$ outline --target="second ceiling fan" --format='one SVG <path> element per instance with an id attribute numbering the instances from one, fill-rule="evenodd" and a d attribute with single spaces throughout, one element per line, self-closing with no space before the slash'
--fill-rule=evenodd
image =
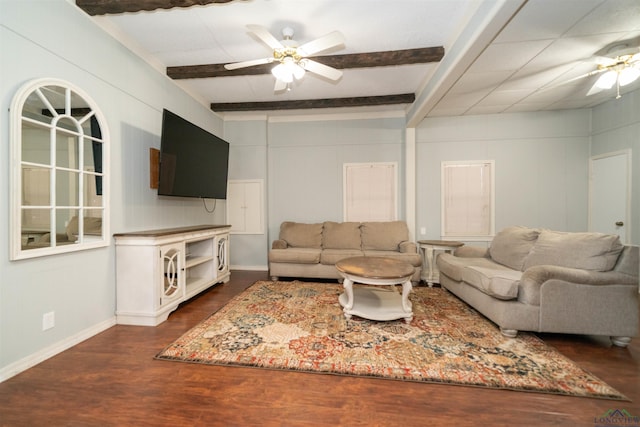
<path id="1" fill-rule="evenodd" d="M 309 58 L 310 56 L 326 50 L 340 46 L 344 44 L 344 36 L 337 30 L 312 41 L 299 45 L 293 38 L 294 30 L 288 27 L 283 29 L 283 40 L 278 40 L 264 27 L 257 25 L 247 25 L 248 29 L 273 50 L 272 56 L 253 60 L 225 64 L 225 69 L 231 70 L 276 62 L 280 62 L 271 70 L 276 79 L 274 91 L 290 90 L 293 80 L 300 80 L 304 75 L 308 71 L 333 81 L 339 80 L 342 76 L 342 71 L 320 63 Z"/>

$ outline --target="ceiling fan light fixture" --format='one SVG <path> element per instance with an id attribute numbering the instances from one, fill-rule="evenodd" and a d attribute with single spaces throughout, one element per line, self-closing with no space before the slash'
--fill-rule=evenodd
<path id="1" fill-rule="evenodd" d="M 277 65 L 272 69 L 272 73 L 276 79 L 286 83 L 291 83 L 293 80 L 293 74 L 288 70 L 287 69 L 283 63 L 281 63 Z"/>
<path id="2" fill-rule="evenodd" d="M 295 65 L 293 68 L 292 73 L 297 80 L 299 80 L 303 78 L 306 72 L 304 68 L 298 64 L 293 64 Z"/>
<path id="3" fill-rule="evenodd" d="M 618 73 L 614 70 L 610 70 L 601 75 L 596 82 L 595 86 L 601 89 L 608 89 L 612 88 L 616 81 L 618 77 Z"/>
<path id="4" fill-rule="evenodd" d="M 247 25 L 248 29 L 263 42 L 272 49 L 272 57 L 263 58 L 227 64 L 223 65 L 225 69 L 231 70 L 265 64 L 276 63 L 271 72 L 276 79 L 274 92 L 291 89 L 291 83 L 304 77 L 307 71 L 334 81 L 340 80 L 342 71 L 327 65 L 322 64 L 306 58 L 307 57 L 332 48 L 344 45 L 344 36 L 339 32 L 335 31 L 299 46 L 298 42 L 293 39 L 293 29 L 287 26 L 283 30 L 283 40 L 278 40 L 264 27 L 257 25 Z"/>
<path id="5" fill-rule="evenodd" d="M 621 86 L 625 86 L 637 80 L 640 76 L 640 70 L 634 67 L 627 67 L 619 72 L 619 83 Z"/>
<path id="6" fill-rule="evenodd" d="M 285 57 L 281 63 L 275 66 L 272 70 L 272 74 L 278 79 L 286 83 L 291 83 L 294 79 L 299 80 L 305 75 L 305 69 L 298 64 L 291 57 Z"/>

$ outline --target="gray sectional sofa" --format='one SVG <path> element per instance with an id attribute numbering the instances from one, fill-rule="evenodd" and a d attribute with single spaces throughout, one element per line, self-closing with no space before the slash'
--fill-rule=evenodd
<path id="1" fill-rule="evenodd" d="M 522 227 L 509 227 L 498 233 L 488 249 L 470 246 L 461 247 L 453 254 L 440 254 L 437 259 L 441 285 L 460 298 L 498 325 L 504 335 L 515 336 L 519 330 L 543 332 L 610 336 L 614 345 L 625 347 L 638 332 L 639 324 L 638 302 L 639 282 L 639 247 L 622 245 L 618 236 L 595 233 L 572 233 Z"/>
<path id="2" fill-rule="evenodd" d="M 337 262 L 345 258 L 359 256 L 381 256 L 404 260 L 416 268 L 412 282 L 419 282 L 422 263 L 422 259 L 418 252 L 416 243 L 410 241 L 408 228 L 405 221 L 375 222 L 328 222 L 310 224 L 286 221 L 281 224 L 279 238 L 273 241 L 271 249 L 268 254 L 270 274 L 273 280 L 285 277 L 341 279 L 335 267 Z"/>

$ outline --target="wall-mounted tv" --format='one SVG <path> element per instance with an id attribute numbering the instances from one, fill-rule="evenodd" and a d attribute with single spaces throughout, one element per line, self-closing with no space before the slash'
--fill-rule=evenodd
<path id="1" fill-rule="evenodd" d="M 218 199 L 226 199 L 228 171 L 229 143 L 192 123 L 165 109 L 163 113 L 161 140 L 158 195 Z"/>

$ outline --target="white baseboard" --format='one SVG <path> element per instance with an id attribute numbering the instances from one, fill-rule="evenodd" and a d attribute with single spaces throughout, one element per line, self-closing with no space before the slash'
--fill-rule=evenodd
<path id="1" fill-rule="evenodd" d="M 108 329 L 116 324 L 116 318 L 113 317 L 104 321 L 67 338 L 39 351 L 0 369 L 0 383 L 40 363 L 72 347 L 77 344 L 102 332 Z"/>
<path id="2" fill-rule="evenodd" d="M 230 268 L 232 270 L 236 270 L 255 271 L 268 271 L 268 265 L 246 266 L 248 265 L 231 265 Z"/>

